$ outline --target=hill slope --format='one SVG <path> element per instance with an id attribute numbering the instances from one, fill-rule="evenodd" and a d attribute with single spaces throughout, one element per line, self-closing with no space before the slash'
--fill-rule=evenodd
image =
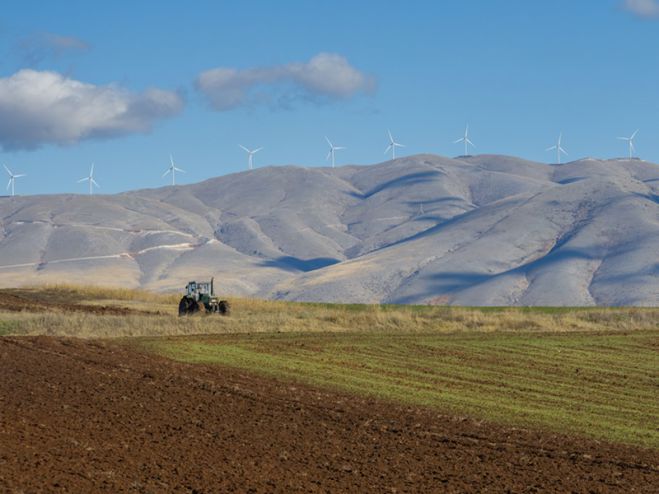
<path id="1" fill-rule="evenodd" d="M 483 305 L 659 305 L 659 166 L 638 160 L 581 160 L 563 165 L 547 165 L 504 156 L 480 156 L 451 159 L 430 155 L 416 155 L 372 166 L 329 168 L 270 167 L 208 180 L 197 184 L 93 197 L 70 195 L 0 198 L 0 286 L 59 281 L 108 284 L 163 290 L 182 288 L 187 280 L 216 275 L 225 293 L 297 300 L 348 302 L 441 303 Z"/>

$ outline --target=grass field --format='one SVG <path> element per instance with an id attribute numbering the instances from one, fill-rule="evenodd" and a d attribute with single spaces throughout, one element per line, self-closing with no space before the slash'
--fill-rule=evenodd
<path id="1" fill-rule="evenodd" d="M 144 342 L 152 350 L 185 362 L 216 364 L 247 369 L 286 380 L 294 380 L 360 394 L 373 395 L 387 400 L 433 407 L 447 412 L 519 426 L 536 426 L 560 432 L 578 433 L 610 441 L 659 447 L 659 331 L 643 331 L 623 334 L 575 333 L 571 334 L 505 333 L 471 334 L 292 334 L 160 339 Z"/>
<path id="2" fill-rule="evenodd" d="M 233 311 L 229 317 L 199 315 L 181 318 L 175 316 L 178 296 L 78 287 L 54 287 L 21 291 L 22 297 L 46 298 L 55 304 L 47 310 L 8 311 L 0 308 L 0 334 L 122 338 L 121 342 L 183 361 L 234 367 L 279 378 L 438 409 L 444 412 L 506 424 L 581 434 L 599 439 L 659 448 L 659 309 L 619 308 L 454 308 L 446 307 L 306 304 L 232 299 Z M 108 306 L 128 309 L 122 316 L 91 312 L 59 310 L 56 301 L 74 301 L 88 307 Z"/>

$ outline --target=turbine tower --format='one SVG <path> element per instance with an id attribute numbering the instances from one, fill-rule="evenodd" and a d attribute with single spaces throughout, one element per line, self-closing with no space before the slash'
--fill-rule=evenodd
<path id="1" fill-rule="evenodd" d="M 557 144 L 546 149 L 547 153 L 549 151 L 556 150 L 557 156 L 557 164 L 561 164 L 561 155 L 562 153 L 566 155 L 568 155 L 568 154 L 561 145 L 562 137 L 562 131 L 559 135 L 558 139 Z"/>
<path id="2" fill-rule="evenodd" d="M 248 152 L 248 169 L 251 170 L 253 169 L 253 155 L 264 148 L 260 147 L 253 150 L 249 150 L 249 149 L 242 145 L 238 146 L 243 149 L 247 154 Z"/>
<path id="3" fill-rule="evenodd" d="M 343 150 L 347 148 L 339 146 L 334 146 L 330 140 L 328 139 L 330 138 L 325 137 L 326 140 L 330 148 L 330 149 L 327 155 L 326 160 L 329 160 L 331 157 L 332 164 L 332 168 L 336 167 L 335 166 L 335 152 L 338 150 Z"/>
<path id="4" fill-rule="evenodd" d="M 88 181 L 89 185 L 89 195 L 93 195 L 93 186 L 100 188 L 99 184 L 95 181 L 93 177 L 94 167 L 94 163 L 91 163 L 90 173 L 88 177 L 81 178 L 81 179 L 76 182 L 80 183 L 83 182 Z"/>
<path id="5" fill-rule="evenodd" d="M 455 144 L 462 142 L 464 142 L 464 156 L 468 156 L 468 146 L 470 145 L 475 148 L 476 147 L 473 143 L 469 138 L 468 133 L 469 135 L 469 126 L 467 123 L 465 130 L 463 137 L 462 137 L 458 139 L 453 142 Z"/>
<path id="6" fill-rule="evenodd" d="M 397 143 L 394 139 L 390 131 L 388 129 L 389 145 L 384 152 L 385 154 L 389 152 L 391 149 L 392 153 L 392 160 L 394 160 L 396 156 L 395 155 L 395 151 L 396 147 L 405 147 L 405 145 L 403 144 Z"/>
<path id="7" fill-rule="evenodd" d="M 16 178 L 18 178 L 26 176 L 25 174 L 13 174 L 13 172 L 5 165 L 3 165 L 10 178 L 6 188 L 9 189 L 11 186 L 11 196 L 13 197 L 15 194 L 15 182 Z"/>
<path id="8" fill-rule="evenodd" d="M 634 143 L 633 143 L 636 136 L 639 131 L 639 129 L 638 129 L 629 137 L 618 137 L 619 140 L 623 140 L 628 141 L 629 153 L 629 159 L 633 159 L 633 153 L 635 150 Z"/>
<path id="9" fill-rule="evenodd" d="M 171 173 L 172 177 L 172 186 L 176 185 L 175 184 L 175 172 L 180 172 L 185 173 L 185 171 L 175 166 L 175 164 L 173 160 L 173 157 L 170 153 L 170 165 L 162 176 L 163 178 L 167 175 Z"/>

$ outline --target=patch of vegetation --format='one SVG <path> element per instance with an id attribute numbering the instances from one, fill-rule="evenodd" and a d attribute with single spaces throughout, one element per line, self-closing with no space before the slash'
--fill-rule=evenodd
<path id="1" fill-rule="evenodd" d="M 18 332 L 19 324 L 17 321 L 5 320 L 0 320 L 0 337 L 15 334 Z"/>
<path id="2" fill-rule="evenodd" d="M 571 432 L 611 441 L 659 448 L 659 394 L 657 390 L 659 362 L 659 330 L 622 333 L 499 333 L 415 334 L 388 333 L 300 334 L 263 334 L 147 340 L 143 343 L 152 350 L 184 362 L 215 364 L 240 368 L 288 380 L 294 380 L 399 402 L 432 407 L 440 410 L 517 426 L 540 427 L 560 432 Z"/>

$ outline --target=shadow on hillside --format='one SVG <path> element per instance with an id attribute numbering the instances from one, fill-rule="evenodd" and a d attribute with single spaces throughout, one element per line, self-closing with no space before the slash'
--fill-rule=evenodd
<path id="1" fill-rule="evenodd" d="M 453 295 L 463 290 L 489 281 L 501 277 L 519 274 L 527 274 L 535 269 L 543 269 L 562 261 L 579 259 L 584 260 L 591 260 L 597 258 L 585 249 L 563 249 L 559 250 L 554 249 L 541 258 L 502 272 L 493 274 L 474 272 L 445 272 L 429 274 L 422 278 L 427 280 L 426 297 L 433 297 L 448 295 Z M 419 293 L 394 299 L 394 303 L 406 304 L 418 301 Z"/>
<path id="2" fill-rule="evenodd" d="M 441 198 L 418 200 L 413 200 L 403 202 L 408 206 L 417 207 L 421 205 L 426 206 L 430 206 L 450 202 L 466 203 L 465 202 L 464 198 L 457 196 L 446 196 Z"/>
<path id="3" fill-rule="evenodd" d="M 430 170 L 432 171 L 427 171 L 412 173 L 398 177 L 387 182 L 378 185 L 374 188 L 362 194 L 352 193 L 350 194 L 360 199 L 366 199 L 386 189 L 394 187 L 400 187 L 414 185 L 425 182 L 430 178 L 444 175 L 444 173 L 437 170 Z"/>
<path id="4" fill-rule="evenodd" d="M 290 256 L 283 256 L 278 258 L 266 260 L 261 263 L 261 266 L 266 267 L 272 267 L 288 271 L 297 271 L 308 272 L 316 270 L 339 263 L 340 260 L 332 258 L 325 258 L 303 259 Z"/>
<path id="5" fill-rule="evenodd" d="M 633 194 L 644 199 L 647 199 L 658 204 L 659 204 L 659 195 L 651 193 L 645 194 L 639 193 L 635 193 Z"/>
<path id="6" fill-rule="evenodd" d="M 587 178 L 585 177 L 571 177 L 573 178 L 569 178 L 558 181 L 557 183 L 561 185 L 567 185 L 585 180 Z"/>

